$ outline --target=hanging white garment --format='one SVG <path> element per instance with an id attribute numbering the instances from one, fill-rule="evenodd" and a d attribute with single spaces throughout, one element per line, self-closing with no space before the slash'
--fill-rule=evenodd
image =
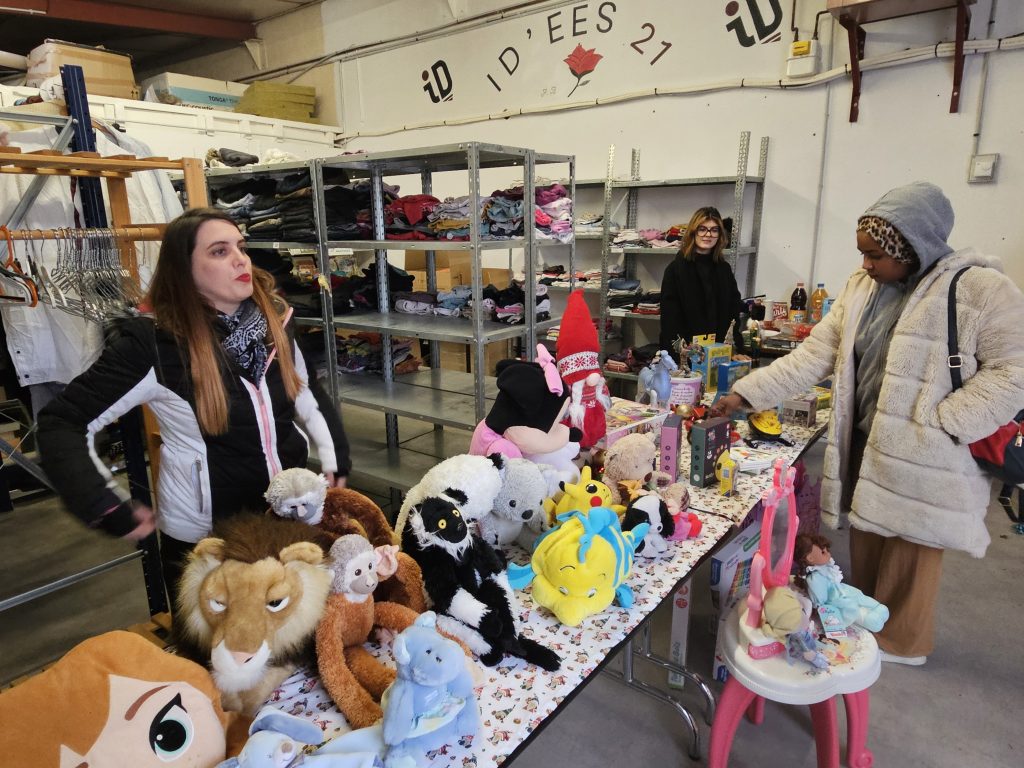
<path id="1" fill-rule="evenodd" d="M 21 384 L 26 386 L 48 382 L 68 383 L 91 365 L 102 350 L 102 329 L 99 324 L 40 303 L 36 308 L 0 303 L 0 317 L 3 321 L 9 351 Z M 55 176 L 49 178 L 32 206 L 17 227 L 23 229 L 73 228 L 85 223 L 78 193 L 72 198 L 72 178 Z M 132 221 L 142 223 L 166 222 L 183 212 L 165 171 L 147 171 L 134 174 L 126 182 Z M 130 153 L 142 157 L 152 154 L 147 146 L 110 128 L 96 131 L 96 151 L 103 156 Z M 30 175 L 6 174 L 0 177 L 0 222 L 5 222 L 35 177 Z M 7 133 L 9 143 L 27 152 L 53 147 L 57 134 L 54 127 Z M 17 243 L 14 250 L 19 257 L 28 249 L 36 263 L 52 271 L 56 263 L 58 244 L 50 239 Z M 159 243 L 138 243 L 137 254 L 143 291 L 147 287 L 159 250 Z"/>

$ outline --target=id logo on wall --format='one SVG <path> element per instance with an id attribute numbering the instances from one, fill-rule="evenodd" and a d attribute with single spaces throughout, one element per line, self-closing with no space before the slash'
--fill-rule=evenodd
<path id="1" fill-rule="evenodd" d="M 741 3 L 736 0 L 730 0 L 725 7 L 726 17 L 735 17 L 726 24 L 726 29 L 733 32 L 742 47 L 751 47 L 759 43 L 774 43 L 781 39 L 779 28 L 783 19 L 783 15 L 779 0 L 744 0 L 750 24 L 750 32 L 741 13 Z M 763 13 L 762 6 L 767 6 L 768 13 Z"/>

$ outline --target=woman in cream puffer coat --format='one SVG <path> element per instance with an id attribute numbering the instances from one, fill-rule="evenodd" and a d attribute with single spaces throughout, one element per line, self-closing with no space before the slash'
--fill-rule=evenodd
<path id="1" fill-rule="evenodd" d="M 716 410 L 727 413 L 741 405 L 764 410 L 826 378 L 832 377 L 832 406 L 822 488 L 822 508 L 831 527 L 837 527 L 840 513 L 849 512 L 854 584 L 888 605 L 894 616 L 878 638 L 883 651 L 906 657 L 906 663 L 922 663 L 931 646 L 931 624 L 943 548 L 954 548 L 982 557 L 990 541 L 984 520 L 990 497 L 990 482 L 969 453 L 968 444 L 993 432 L 1024 407 L 1024 296 L 1002 272 L 999 261 L 970 248 L 955 251 L 945 242 L 953 225 L 953 210 L 938 186 L 919 182 L 887 192 L 858 222 L 858 246 L 864 255 L 864 267 L 852 275 L 829 312 L 797 350 L 740 380 Z M 947 358 L 947 300 L 950 281 L 961 268 L 970 266 L 957 285 L 958 334 L 964 386 L 953 393 Z M 930 574 L 916 558 L 921 556 L 935 560 Z M 912 596 L 913 588 L 924 588 L 924 594 Z"/>

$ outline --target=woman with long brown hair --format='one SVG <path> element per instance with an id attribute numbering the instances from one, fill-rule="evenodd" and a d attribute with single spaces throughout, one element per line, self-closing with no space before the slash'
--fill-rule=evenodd
<path id="1" fill-rule="evenodd" d="M 741 348 L 738 324 L 732 340 L 725 338 L 730 322 L 737 319 L 743 307 L 734 274 L 722 254 L 729 243 L 729 233 L 718 209 L 709 206 L 698 209 L 691 218 L 682 240 L 679 252 L 664 273 L 661 290 L 661 326 L 659 340 L 662 349 L 677 352 L 674 343 L 677 338 L 690 345 L 694 336 L 714 334 L 716 342 L 734 342 L 737 353 Z"/>
<path id="2" fill-rule="evenodd" d="M 285 329 L 291 310 L 273 291 L 273 277 L 250 264 L 243 237 L 232 219 L 213 209 L 191 209 L 168 225 L 149 292 L 147 314 L 120 323 L 99 360 L 39 414 L 39 443 L 45 470 L 69 508 L 87 524 L 117 536 L 140 540 L 158 526 L 166 582 L 173 595 L 182 556 L 211 530 L 214 519 L 266 506 L 262 496 L 272 476 L 283 469 L 306 465 L 309 442 L 314 445 L 330 485 L 343 485 L 350 468 L 348 445 L 339 415 L 307 370 L 301 354 Z M 148 404 L 160 425 L 162 439 L 157 513 L 121 498 L 92 445 L 95 433 L 137 405 Z"/>

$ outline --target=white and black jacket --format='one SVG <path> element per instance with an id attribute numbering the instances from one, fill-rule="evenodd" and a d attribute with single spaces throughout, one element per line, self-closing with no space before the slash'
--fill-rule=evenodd
<path id="1" fill-rule="evenodd" d="M 306 466 L 310 441 L 316 448 L 323 471 L 347 475 L 350 469 L 349 448 L 339 415 L 314 379 L 311 383 L 301 352 L 293 342 L 294 365 L 303 385 L 294 403 L 288 398 L 275 355 L 258 387 L 243 377 L 235 364 L 224 363 L 222 370 L 229 408 L 229 428 L 223 435 L 205 435 L 199 427 L 186 352 L 150 318 L 142 317 L 121 322 L 98 360 L 40 413 L 38 442 L 45 471 L 70 510 L 88 524 L 119 536 L 133 529 L 130 506 L 118 495 L 111 475 L 94 451 L 93 438 L 98 431 L 138 405 L 147 404 L 160 424 L 162 442 L 157 507 L 160 529 L 175 539 L 194 543 L 209 533 L 214 521 L 241 511 L 265 508 L 263 495 L 273 475 L 285 468 Z"/>

